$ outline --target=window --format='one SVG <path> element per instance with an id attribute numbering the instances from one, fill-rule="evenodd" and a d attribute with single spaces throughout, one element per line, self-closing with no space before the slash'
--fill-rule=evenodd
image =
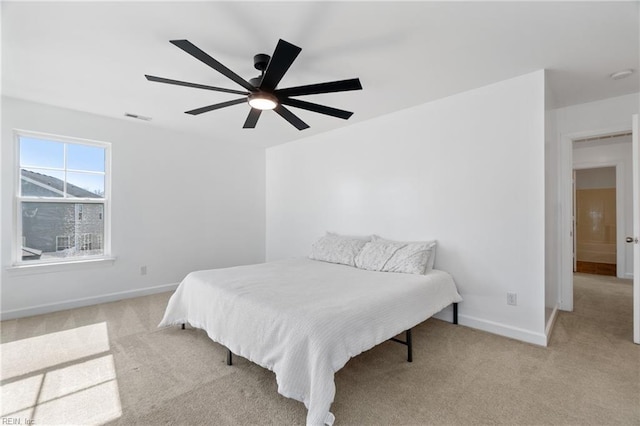
<path id="1" fill-rule="evenodd" d="M 109 225 L 110 145 L 106 143 L 17 131 L 18 168 L 18 184 L 16 190 L 16 264 L 27 264 L 74 261 L 108 257 L 110 253 Z"/>

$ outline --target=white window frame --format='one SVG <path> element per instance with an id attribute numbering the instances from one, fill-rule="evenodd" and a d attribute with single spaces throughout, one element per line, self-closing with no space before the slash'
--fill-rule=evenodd
<path id="1" fill-rule="evenodd" d="M 111 246 L 111 143 L 93 140 L 22 130 L 14 129 L 14 143 L 15 151 L 14 164 L 14 184 L 13 223 L 12 268 L 29 268 L 45 266 L 82 264 L 106 261 L 113 262 Z M 28 137 L 68 144 L 75 144 L 99 147 L 105 150 L 104 194 L 103 198 L 85 198 L 77 197 L 71 198 L 32 196 L 21 196 L 21 190 L 20 137 Z M 47 202 L 58 203 L 63 202 L 89 204 L 103 204 L 104 236 L 102 241 L 103 249 L 103 255 L 92 255 L 64 258 L 30 260 L 26 261 L 22 260 L 22 210 L 21 206 L 23 202 Z"/>

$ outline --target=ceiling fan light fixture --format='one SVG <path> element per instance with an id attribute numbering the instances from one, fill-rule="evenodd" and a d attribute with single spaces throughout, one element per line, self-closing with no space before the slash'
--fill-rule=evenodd
<path id="1" fill-rule="evenodd" d="M 256 92 L 258 93 L 253 93 L 248 96 L 248 102 L 251 107 L 256 109 L 263 110 L 270 110 L 274 109 L 278 105 L 278 101 L 277 97 L 269 93 L 263 92 Z"/>

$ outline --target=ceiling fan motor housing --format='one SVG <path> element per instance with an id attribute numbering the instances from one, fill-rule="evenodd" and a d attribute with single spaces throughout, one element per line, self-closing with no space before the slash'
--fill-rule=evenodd
<path id="1" fill-rule="evenodd" d="M 256 54 L 254 57 L 254 67 L 258 70 L 262 72 L 266 70 L 268 64 L 271 58 L 269 55 L 265 54 Z"/>
<path id="2" fill-rule="evenodd" d="M 248 80 L 250 84 L 256 88 L 260 87 L 261 82 L 262 80 L 262 76 L 257 76 L 259 77 L 255 77 Z"/>

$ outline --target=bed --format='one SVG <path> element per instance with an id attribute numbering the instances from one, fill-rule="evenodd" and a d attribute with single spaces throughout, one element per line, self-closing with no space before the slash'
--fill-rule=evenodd
<path id="1" fill-rule="evenodd" d="M 279 393 L 304 403 L 308 411 L 306 422 L 310 425 L 333 424 L 335 417 L 329 410 L 335 395 L 334 375 L 351 358 L 414 327 L 452 303 L 456 309 L 461 298 L 449 273 L 433 269 L 423 274 L 413 274 L 371 271 L 351 266 L 303 258 L 297 258 L 260 264 L 192 272 L 186 276 L 170 299 L 160 327 L 187 324 L 205 331 L 212 340 L 226 347 L 230 353 L 237 354 L 275 373 Z"/>

